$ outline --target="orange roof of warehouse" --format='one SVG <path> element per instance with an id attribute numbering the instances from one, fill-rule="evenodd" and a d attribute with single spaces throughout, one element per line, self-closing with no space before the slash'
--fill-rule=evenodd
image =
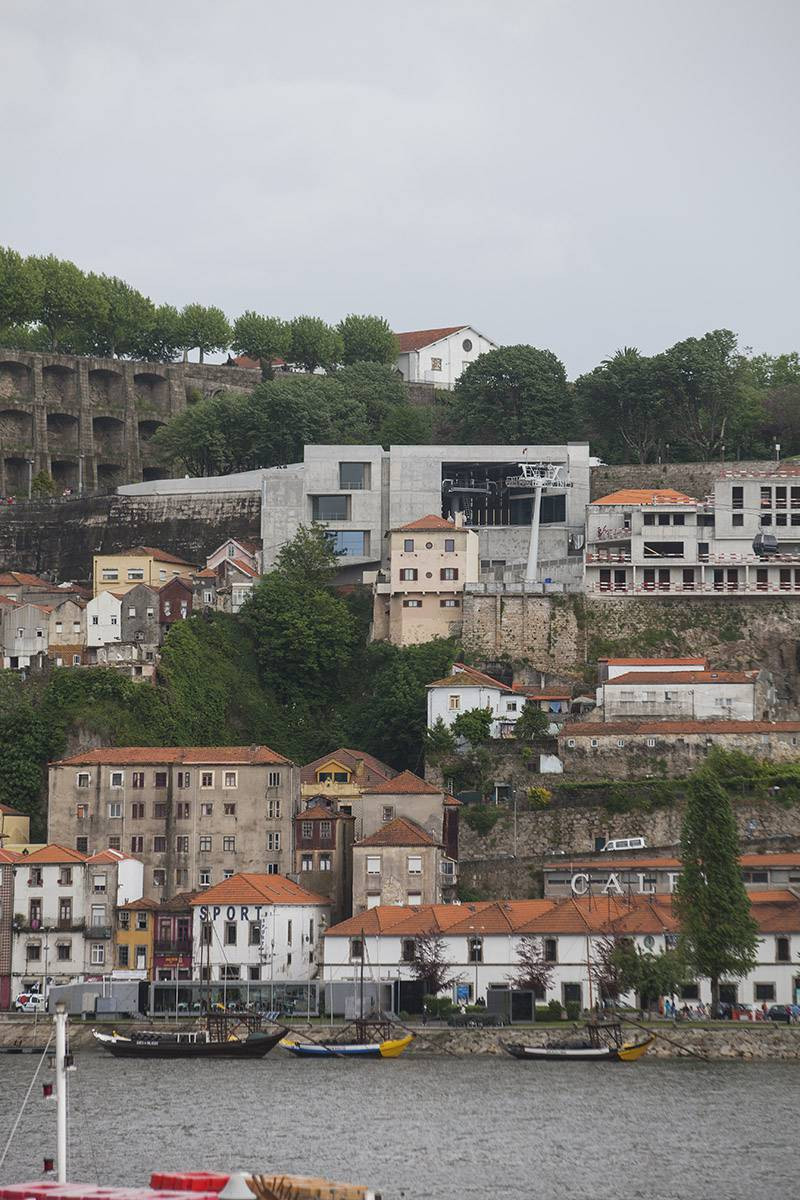
<path id="1" fill-rule="evenodd" d="M 127 747 L 105 748 L 90 750 L 53 762 L 53 766 L 178 764 L 193 765 L 218 765 L 236 764 L 251 765 L 289 763 L 289 760 L 267 747 L 261 746 L 241 746 L 237 747 Z"/>
<path id="2" fill-rule="evenodd" d="M 190 903 L 195 906 L 204 905 L 252 904 L 291 905 L 326 905 L 330 903 L 326 898 L 306 890 L 284 876 L 249 873 L 240 873 L 198 894 Z"/>
<path id="3" fill-rule="evenodd" d="M 590 505 L 601 505 L 618 506 L 623 505 L 640 506 L 679 504 L 696 504 L 698 500 L 694 498 L 669 488 L 661 489 L 633 489 L 623 489 L 592 501 Z"/>
<path id="4" fill-rule="evenodd" d="M 597 662 L 617 666 L 627 665 L 634 666 L 666 666 L 695 665 L 700 669 L 708 669 L 708 659 L 704 657 L 666 657 L 654 658 L 632 657 L 599 657 Z"/>

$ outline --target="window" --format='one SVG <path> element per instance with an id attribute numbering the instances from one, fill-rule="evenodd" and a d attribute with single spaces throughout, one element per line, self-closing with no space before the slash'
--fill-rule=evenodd
<path id="1" fill-rule="evenodd" d="M 140 789 L 145 787 L 145 776 L 143 771 L 134 771 L 132 774 L 132 787 L 135 789 Z"/>
<path id="2" fill-rule="evenodd" d="M 278 799 L 269 799 L 267 802 L 267 817 L 273 819 L 279 819 L 281 815 L 281 801 Z"/>
<path id="3" fill-rule="evenodd" d="M 200 773 L 200 785 L 201 789 L 209 789 L 214 787 L 214 772 L 209 771 L 205 771 Z"/>
<path id="4" fill-rule="evenodd" d="M 654 748 L 656 744 L 656 739 L 651 737 L 646 739 L 646 744 L 648 748 Z"/>
<path id="5" fill-rule="evenodd" d="M 444 599 L 440 601 L 440 608 L 460 608 L 460 600 L 456 599 Z"/>
<path id="6" fill-rule="evenodd" d="M 279 787 L 281 783 L 281 773 L 278 771 L 270 771 L 268 774 L 268 787 L 273 788 Z"/>
<path id="7" fill-rule="evenodd" d="M 341 530 L 337 531 L 326 531 L 325 536 L 331 545 L 335 555 L 341 557 L 366 557 L 369 553 L 369 531 L 360 531 Z"/>
<path id="8" fill-rule="evenodd" d="M 198 880 L 199 879 L 199 887 L 209 887 L 211 883 L 211 871 L 208 869 L 199 870 Z M 206 927 L 210 930 L 210 926 Z"/>
<path id="9" fill-rule="evenodd" d="M 101 965 L 105 963 L 105 947 L 103 943 L 93 943 L 91 946 L 91 965 Z"/>
<path id="10" fill-rule="evenodd" d="M 120 945 L 118 948 L 118 966 L 126 970 L 129 966 L 129 947 L 126 945 Z"/>
<path id="11" fill-rule="evenodd" d="M 381 868 L 381 859 L 380 855 L 368 855 L 366 861 L 366 866 L 367 874 L 380 874 Z"/>
<path id="12" fill-rule="evenodd" d="M 340 462 L 339 467 L 339 486 L 341 490 L 369 490 L 371 486 L 371 468 L 369 463 L 347 462 Z"/>
<path id="13" fill-rule="evenodd" d="M 781 962 L 791 962 L 790 949 L 790 939 L 785 936 L 780 936 L 776 938 L 776 961 Z"/>
<path id="14" fill-rule="evenodd" d="M 331 853 L 319 853 L 318 868 L 321 871 L 330 871 L 332 868 L 332 862 Z"/>
<path id="15" fill-rule="evenodd" d="M 740 514 L 732 514 L 732 527 L 743 527 L 744 523 L 744 518 L 743 514 L 739 513 Z"/>
<path id="16" fill-rule="evenodd" d="M 303 840 L 310 840 L 313 835 L 313 823 L 310 821 L 301 821 L 301 836 Z"/>
<path id="17" fill-rule="evenodd" d="M 409 855 L 407 861 L 408 873 L 418 875 L 422 873 L 422 857 L 419 855 Z"/>
<path id="18" fill-rule="evenodd" d="M 123 772 L 112 771 L 110 777 L 110 786 L 113 788 L 122 788 L 124 783 L 124 776 Z"/>
<path id="19" fill-rule="evenodd" d="M 237 927 L 236 922 L 225 922 L 224 933 L 224 944 L 236 946 L 237 941 Z"/>
<path id="20" fill-rule="evenodd" d="M 234 802 L 230 802 L 223 805 L 223 812 L 225 816 L 236 816 L 236 805 Z"/>
<path id="21" fill-rule="evenodd" d="M 208 802 L 200 804 L 200 817 L 210 817 L 213 813 L 213 804 Z"/>
<path id="22" fill-rule="evenodd" d="M 261 927 L 259 921 L 253 921 L 249 923 L 249 945 L 256 946 L 260 945 L 261 937 Z"/>
<path id="23" fill-rule="evenodd" d="M 209 605 L 213 603 L 214 599 L 214 592 L 211 590 L 205 590 L 203 594 L 203 600 L 205 604 Z"/>
<path id="24" fill-rule="evenodd" d="M 95 928 L 104 926 L 105 922 L 105 907 L 102 905 L 91 905 L 91 926 Z"/>
<path id="25" fill-rule="evenodd" d="M 311 496 L 312 506 L 312 521 L 346 521 L 350 519 L 350 497 L 346 495 Z"/>
<path id="26" fill-rule="evenodd" d="M 189 802 L 178 802 L 176 806 L 176 818 L 180 820 L 186 820 L 190 819 L 191 810 L 191 806 Z"/>
<path id="27" fill-rule="evenodd" d="M 110 624 L 115 627 L 118 623 L 118 619 L 116 615 L 112 615 L 110 618 Z"/>
<path id="28" fill-rule="evenodd" d="M 153 853 L 165 853 L 167 848 L 167 841 L 166 836 L 160 835 L 153 837 Z"/>
<path id="29" fill-rule="evenodd" d="M 235 836 L 223 836 L 223 852 L 235 852 Z"/>
<path id="30" fill-rule="evenodd" d="M 112 850 L 117 850 L 118 852 L 121 848 L 121 840 L 119 836 L 108 837 L 108 848 Z"/>
<path id="31" fill-rule="evenodd" d="M 461 699 L 460 695 L 449 695 L 448 706 L 449 710 L 454 711 L 459 710 L 461 706 Z"/>
<path id="32" fill-rule="evenodd" d="M 176 853 L 189 853 L 189 835 L 180 835 L 176 837 Z"/>
<path id="33" fill-rule="evenodd" d="M 200 852 L 210 852 L 212 848 L 212 838 L 209 836 L 201 836 L 199 839 L 199 848 Z"/>
<path id="34" fill-rule="evenodd" d="M 440 568 L 440 580 L 449 581 L 457 581 L 459 578 L 459 572 L 457 568 L 448 568 Z"/>
<path id="35" fill-rule="evenodd" d="M 29 961 L 39 961 L 41 958 L 41 944 L 37 942 L 28 942 L 26 949 L 26 956 Z"/>
<path id="36" fill-rule="evenodd" d="M 418 571 L 414 568 L 405 568 L 400 570 L 399 577 L 401 581 L 416 581 L 418 578 Z"/>
<path id="37" fill-rule="evenodd" d="M 163 605 L 164 611 L 164 616 L 168 617 L 171 616 L 171 603 L 169 600 L 165 600 Z"/>
<path id="38" fill-rule="evenodd" d="M 468 962 L 473 963 L 481 963 L 483 960 L 483 941 L 482 937 L 471 937 L 467 939 L 467 954 Z"/>
<path id="39" fill-rule="evenodd" d="M 267 850 L 279 851 L 281 847 L 281 836 L 280 832 L 269 832 L 267 835 Z"/>
<path id="40" fill-rule="evenodd" d="M 416 958 L 416 941 L 412 938 L 405 938 L 401 940 L 401 961 L 408 963 L 414 962 Z"/>
<path id="41" fill-rule="evenodd" d="M 417 906 L 422 904 L 422 895 L 418 892 L 408 892 L 406 903 L 410 906 Z"/>
<path id="42" fill-rule="evenodd" d="M 92 616 L 91 621 L 91 625 L 95 626 L 99 625 L 99 617 L 97 616 Z"/>
<path id="43" fill-rule="evenodd" d="M 414 548 L 415 544 L 414 539 L 408 538 L 409 539 L 404 539 L 403 548 L 404 553 L 409 553 L 414 552 Z"/>
<path id="44" fill-rule="evenodd" d="M 136 608 L 133 606 L 128 606 L 128 614 L 129 618 L 136 618 Z"/>
<path id="45" fill-rule="evenodd" d="M 190 772 L 186 771 L 179 771 L 177 774 L 177 786 L 181 789 L 187 788 L 190 786 L 191 780 Z"/>
<path id="46" fill-rule="evenodd" d="M 153 804 L 153 819 L 156 821 L 165 821 L 167 818 L 167 808 L 166 804 Z"/>
<path id="47" fill-rule="evenodd" d="M 545 938 L 543 944 L 544 956 L 545 962 L 553 963 L 557 962 L 557 939 L 553 938 Z"/>
<path id="48" fill-rule="evenodd" d="M 313 870 L 313 854 L 303 854 L 301 857 L 301 871 L 309 871 Z"/>
<path id="49" fill-rule="evenodd" d="M 320 841 L 330 841 L 332 834 L 332 821 L 321 820 L 319 827 L 319 833 Z"/>
<path id="50" fill-rule="evenodd" d="M 153 870 L 153 876 L 154 886 L 158 888 L 162 888 L 166 886 L 166 870 L 164 869 L 158 868 Z"/>
<path id="51" fill-rule="evenodd" d="M 238 772 L 234 771 L 225 771 L 223 774 L 223 787 L 226 788 L 234 789 L 238 787 Z"/>
<path id="52" fill-rule="evenodd" d="M 279 874 L 278 863 L 267 863 L 267 875 L 274 875 Z"/>
<path id="53" fill-rule="evenodd" d="M 108 815 L 109 819 L 118 819 L 122 818 L 122 802 L 108 802 Z"/>
<path id="54" fill-rule="evenodd" d="M 107 890 L 107 876 L 104 874 L 95 874 L 92 879 L 93 891 L 96 894 L 105 894 Z"/>
<path id="55" fill-rule="evenodd" d="M 455 552 L 455 539 L 447 538 L 444 541 L 444 553 L 451 553 Z"/>
<path id="56" fill-rule="evenodd" d="M 402 601 L 402 606 L 406 608 L 422 608 L 422 601 L 418 599 L 408 599 Z"/>
<path id="57" fill-rule="evenodd" d="M 113 582 L 118 581 L 119 576 L 117 568 L 101 568 L 101 581 L 106 582 Z"/>
<path id="58" fill-rule="evenodd" d="M 84 836 L 76 837 L 76 850 L 80 853 L 88 853 L 88 838 Z"/>
<path id="59" fill-rule="evenodd" d="M 395 813 L 394 805 L 384 805 L 382 808 L 382 819 L 384 823 L 386 823 L 394 819 Z"/>
<path id="60" fill-rule="evenodd" d="M 88 804 L 78 804 L 76 807 L 76 816 L 78 820 L 83 820 L 87 818 L 88 814 Z"/>
<path id="61" fill-rule="evenodd" d="M 754 986 L 754 1000 L 762 1002 L 769 1001 L 774 1002 L 776 993 L 774 983 L 761 983 L 757 982 Z"/>
<path id="62" fill-rule="evenodd" d="M 139 854 L 144 852 L 144 839 L 142 835 L 137 835 L 132 837 L 131 838 L 131 846 L 130 844 L 131 853 Z"/>
<path id="63" fill-rule="evenodd" d="M 351 938 L 350 945 L 350 958 L 356 960 L 361 960 L 364 956 L 364 949 L 363 940 L 360 938 Z"/>
<path id="64" fill-rule="evenodd" d="M 77 784 L 78 788 L 88 788 L 90 785 L 90 774 L 87 772 L 80 772 L 77 776 Z"/>
<path id="65" fill-rule="evenodd" d="M 142 802 L 133 802 L 131 805 L 131 820 L 140 820 L 145 818 L 145 804 Z"/>
<path id="66" fill-rule="evenodd" d="M 431 371 L 442 371 L 442 357 L 431 357 Z"/>
<path id="67" fill-rule="evenodd" d="M 223 880 L 227 880 L 233 877 L 234 873 L 234 870 L 229 868 L 224 868 L 222 874 Z"/>
<path id="68" fill-rule="evenodd" d="M 164 771 L 156 771 L 154 774 L 154 787 L 158 789 L 165 789 L 167 786 L 167 773 Z"/>
<path id="69" fill-rule="evenodd" d="M 617 747 L 621 749 L 625 747 L 625 743 L 624 739 L 617 739 Z"/>

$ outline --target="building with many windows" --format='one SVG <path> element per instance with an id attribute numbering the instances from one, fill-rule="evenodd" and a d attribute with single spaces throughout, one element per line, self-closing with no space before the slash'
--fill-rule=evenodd
<path id="1" fill-rule="evenodd" d="M 292 868 L 292 821 L 298 805 L 298 779 L 295 765 L 268 747 L 164 748 L 123 747 L 90 750 L 49 765 L 49 837 L 86 854 L 109 848 L 132 854 L 145 864 L 144 885 L 138 895 L 161 901 L 181 892 L 207 888 L 242 869 L 268 873 L 285 873 Z"/>
<path id="2" fill-rule="evenodd" d="M 457 881 L 457 862 L 445 855 L 441 843 L 414 821 L 406 817 L 397 817 L 353 846 L 353 912 L 357 913 L 381 905 L 418 905 L 437 904 L 454 900 Z"/>
<path id="3" fill-rule="evenodd" d="M 191 564 L 172 554 L 152 547 L 139 546 L 118 554 L 102 554 L 93 556 L 93 592 L 95 596 L 107 590 L 123 594 L 140 582 L 157 588 L 177 577 L 190 578 L 193 572 L 197 570 L 196 564 Z"/>
<path id="4" fill-rule="evenodd" d="M 352 878 L 354 817 L 338 808 L 335 798 L 310 798 L 295 818 L 294 857 L 294 874 L 303 887 L 327 899 L 334 920 L 345 919 L 352 911 Z"/>

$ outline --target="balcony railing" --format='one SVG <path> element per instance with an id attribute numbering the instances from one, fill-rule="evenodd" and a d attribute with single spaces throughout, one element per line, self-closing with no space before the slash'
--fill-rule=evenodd
<path id="1" fill-rule="evenodd" d="M 192 954 L 192 939 L 171 938 L 161 939 L 157 938 L 154 942 L 154 951 L 157 953 Z"/>
<path id="2" fill-rule="evenodd" d="M 648 595 L 681 594 L 712 595 L 728 594 L 751 595 L 800 593 L 800 580 L 796 583 L 764 583 L 750 580 L 746 585 L 744 579 L 737 582 L 719 582 L 693 583 L 671 582 L 645 584 L 637 582 L 635 586 L 631 583 L 620 584 L 614 583 L 587 582 L 586 591 L 591 594 Z"/>
<path id="3" fill-rule="evenodd" d="M 86 927 L 85 933 L 88 938 L 99 940 L 110 939 L 113 933 L 113 927 L 109 925 L 96 925 L 92 924 Z"/>

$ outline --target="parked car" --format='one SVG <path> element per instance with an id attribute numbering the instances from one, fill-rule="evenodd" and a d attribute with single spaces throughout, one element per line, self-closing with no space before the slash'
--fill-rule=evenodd
<path id="1" fill-rule="evenodd" d="M 777 1021 L 782 1021 L 788 1024 L 791 1020 L 791 1010 L 786 1005 L 776 1004 L 768 1008 L 767 1017 L 768 1020 Z"/>
<path id="2" fill-rule="evenodd" d="M 44 995 L 30 992 L 32 993 L 20 993 L 16 998 L 14 1002 L 14 1008 L 20 1012 L 46 1012 L 46 999 Z"/>

